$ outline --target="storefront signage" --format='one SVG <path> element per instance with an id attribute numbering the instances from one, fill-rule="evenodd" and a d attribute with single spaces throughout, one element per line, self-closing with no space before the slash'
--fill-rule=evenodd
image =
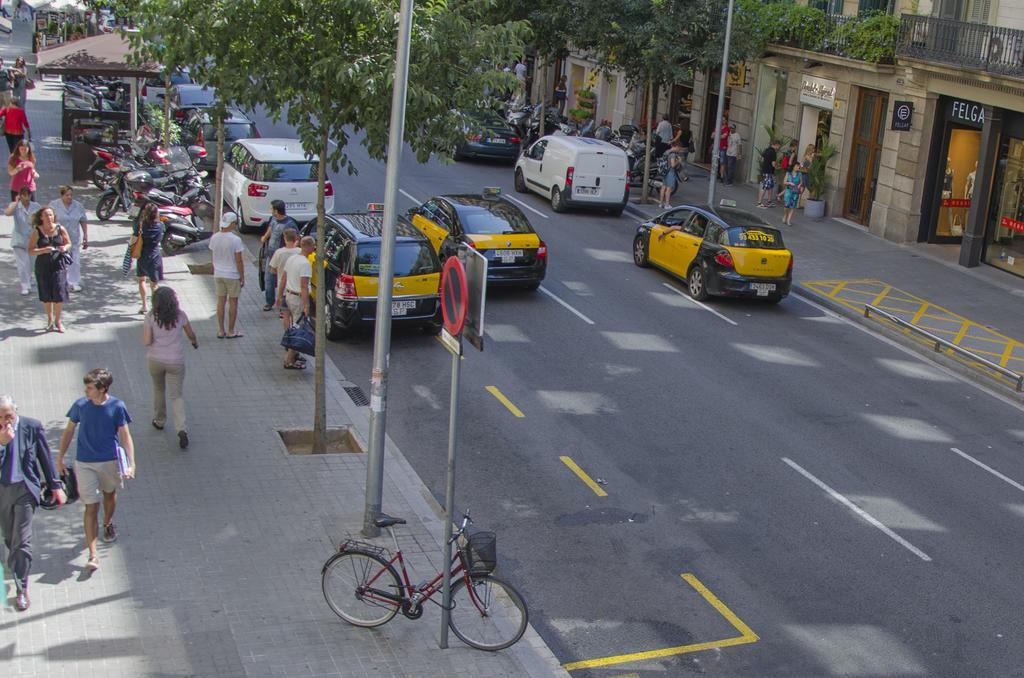
<path id="1" fill-rule="evenodd" d="M 809 105 L 828 110 L 834 110 L 837 86 L 836 81 L 802 74 L 800 94 L 800 102 Z"/>
<path id="2" fill-rule="evenodd" d="M 746 62 L 739 63 L 730 65 L 727 75 L 727 87 L 732 88 L 743 88 L 746 84 Z"/>
<path id="3" fill-rule="evenodd" d="M 1003 227 L 1020 232 L 1024 232 L 1024 222 L 1012 219 L 1005 216 L 1001 218 L 1000 225 Z"/>
<path id="4" fill-rule="evenodd" d="M 891 129 L 895 131 L 908 131 L 912 129 L 912 121 L 914 105 L 912 101 L 895 101 L 893 109 Z"/>
<path id="5" fill-rule="evenodd" d="M 948 113 L 949 119 L 956 122 L 980 128 L 983 127 L 985 120 L 985 113 L 984 106 L 977 103 L 955 99 L 949 101 Z"/>
<path id="6" fill-rule="evenodd" d="M 971 199 L 966 199 L 944 198 L 941 202 L 941 207 L 958 208 L 969 208 L 971 205 Z"/>

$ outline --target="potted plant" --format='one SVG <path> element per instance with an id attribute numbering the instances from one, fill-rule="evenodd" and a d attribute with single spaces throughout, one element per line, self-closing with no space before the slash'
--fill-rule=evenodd
<path id="1" fill-rule="evenodd" d="M 819 147 L 813 157 L 807 172 L 807 182 L 808 197 L 804 210 L 807 217 L 818 219 L 824 218 L 826 205 L 823 199 L 829 188 L 829 181 L 827 173 L 827 166 L 831 159 L 837 154 L 838 150 L 830 141 L 827 136 L 823 136 Z"/>

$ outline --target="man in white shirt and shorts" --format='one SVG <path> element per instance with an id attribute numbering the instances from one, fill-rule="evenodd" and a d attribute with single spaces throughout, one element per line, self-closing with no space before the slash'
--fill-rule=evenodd
<path id="1" fill-rule="evenodd" d="M 237 227 L 238 219 L 236 214 L 229 212 L 222 215 L 219 232 L 210 237 L 209 245 L 212 255 L 214 280 L 217 299 L 218 338 L 238 338 L 244 335 L 235 329 L 239 296 L 244 283 L 244 265 L 242 257 L 244 246 L 240 237 L 234 232 Z M 225 308 L 226 304 L 228 313 L 228 329 L 225 333 Z"/>
<path id="2" fill-rule="evenodd" d="M 283 300 L 291 316 L 291 322 L 295 322 L 304 314 L 308 315 L 310 307 L 310 280 L 312 276 L 312 265 L 309 260 L 309 256 L 316 250 L 316 242 L 311 236 L 304 236 L 300 241 L 300 250 L 298 254 L 294 254 L 288 258 L 283 267 L 283 274 L 278 287 L 283 289 Z M 286 354 L 284 365 L 285 369 L 304 369 L 305 363 L 298 360 L 299 352 L 289 349 Z"/>

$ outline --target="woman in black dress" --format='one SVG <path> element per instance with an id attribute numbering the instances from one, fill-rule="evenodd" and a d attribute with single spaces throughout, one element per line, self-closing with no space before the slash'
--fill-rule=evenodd
<path id="1" fill-rule="evenodd" d="M 27 248 L 28 254 L 35 257 L 35 275 L 37 282 L 39 298 L 44 305 L 47 316 L 47 331 L 55 330 L 61 333 L 65 331 L 61 321 L 63 303 L 68 300 L 67 268 L 70 262 L 69 252 L 71 248 L 70 237 L 66 230 L 56 222 L 54 210 L 49 207 L 43 207 L 32 214 L 31 223 L 33 227 Z"/>
<path id="2" fill-rule="evenodd" d="M 162 265 L 161 244 L 165 229 L 163 222 L 159 218 L 159 213 L 157 205 L 149 202 L 143 209 L 138 220 L 135 235 L 142 238 L 142 250 L 137 262 L 137 268 L 136 272 L 141 302 L 140 314 L 145 315 L 148 310 L 148 300 L 145 287 L 148 278 L 151 292 L 155 291 L 159 282 L 164 278 Z"/>

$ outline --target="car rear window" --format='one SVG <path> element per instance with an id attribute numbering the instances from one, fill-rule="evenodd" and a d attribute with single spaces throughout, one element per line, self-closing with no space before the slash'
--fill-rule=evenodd
<path id="1" fill-rule="evenodd" d="M 225 141 L 235 141 L 239 139 L 250 138 L 255 136 L 255 125 L 252 123 L 225 123 Z M 217 129 L 215 125 L 209 124 L 203 124 L 203 133 L 204 139 L 213 140 L 217 140 Z"/>
<path id="2" fill-rule="evenodd" d="M 213 104 L 214 96 L 214 92 L 207 90 L 198 90 L 190 90 L 180 91 L 179 98 L 181 108 L 207 107 Z"/>
<path id="3" fill-rule="evenodd" d="M 730 246 L 747 248 L 768 249 L 784 249 L 782 235 L 777 229 L 759 225 L 748 227 L 730 227 L 727 231 Z"/>
<path id="4" fill-rule="evenodd" d="M 187 74 L 181 73 L 176 72 L 171 74 L 170 81 L 172 85 L 193 84 L 191 77 Z"/>
<path id="5" fill-rule="evenodd" d="M 504 203 L 496 203 L 489 208 L 474 206 L 465 206 L 459 209 L 459 217 L 465 231 L 470 234 L 497 234 L 532 233 L 533 229 L 526 217 L 516 208 Z"/>
<path id="6" fill-rule="evenodd" d="M 397 242 L 394 253 L 394 276 L 398 277 L 429 274 L 437 272 L 439 268 L 436 257 L 432 249 L 427 243 L 415 242 Z M 379 276 L 380 264 L 380 243 L 373 243 L 363 243 L 358 246 L 354 275 L 371 276 Z"/>
<path id="7" fill-rule="evenodd" d="M 272 163 L 264 162 L 259 164 L 259 169 L 257 173 L 257 180 L 272 182 L 294 182 L 317 181 L 316 164 L 303 162 L 287 163 Z"/>

